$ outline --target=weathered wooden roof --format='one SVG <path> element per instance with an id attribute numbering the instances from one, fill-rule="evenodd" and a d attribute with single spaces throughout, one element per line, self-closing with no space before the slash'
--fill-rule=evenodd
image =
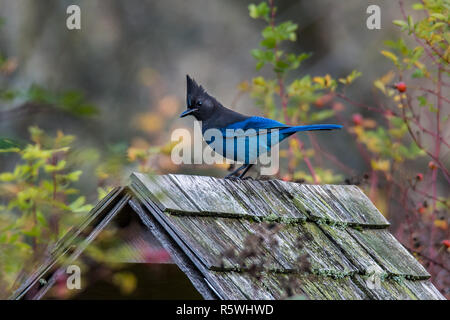
<path id="1" fill-rule="evenodd" d="M 429 281 L 430 276 L 424 268 L 387 230 L 389 223 L 358 187 L 343 185 L 306 185 L 275 180 L 264 181 L 252 180 L 227 180 L 201 176 L 177 175 L 151 176 L 135 173 L 131 177 L 131 188 L 144 206 L 161 224 L 190 258 L 217 296 L 223 299 L 276 299 L 285 298 L 288 290 L 311 299 L 442 299 L 443 297 Z M 382 279 L 379 288 L 369 289 L 365 281 L 375 271 Z M 254 235 L 258 235 L 258 255 L 264 256 L 264 261 L 248 252 Z M 306 272 L 299 262 L 305 256 L 310 266 Z"/>
<path id="2" fill-rule="evenodd" d="M 389 223 L 357 186 L 305 185 L 275 180 L 266 181 L 250 180 L 226 180 L 203 176 L 173 175 L 148 176 L 134 172 L 129 188 L 115 189 L 94 208 L 81 225 L 76 227 L 58 242 L 52 253 L 42 265 L 15 293 L 12 298 L 24 298 L 30 291 L 35 292 L 32 298 L 42 298 L 54 281 L 55 275 L 62 264 L 72 262 L 112 219 L 116 219 L 119 213 L 137 216 L 145 227 L 138 237 L 140 241 L 151 233 L 170 254 L 172 259 L 189 278 L 197 290 L 207 299 L 282 299 L 291 296 L 299 296 L 309 299 L 445 299 L 430 282 L 430 276 L 422 266 L 387 230 Z M 380 280 L 379 285 L 370 290 L 367 280 L 375 272 Z M 45 285 L 39 284 L 41 279 L 45 279 Z"/>

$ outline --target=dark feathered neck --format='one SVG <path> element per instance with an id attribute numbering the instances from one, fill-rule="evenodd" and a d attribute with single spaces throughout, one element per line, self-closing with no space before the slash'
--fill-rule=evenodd
<path id="1" fill-rule="evenodd" d="M 219 129 L 224 128 L 234 123 L 242 121 L 246 119 L 251 118 L 250 117 L 237 112 L 227 108 L 218 102 L 215 107 L 214 115 L 207 120 L 202 122 L 202 129 L 203 131 L 214 128 Z"/>

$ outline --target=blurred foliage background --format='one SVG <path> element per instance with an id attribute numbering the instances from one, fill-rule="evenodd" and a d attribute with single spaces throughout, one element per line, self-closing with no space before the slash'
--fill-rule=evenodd
<path id="1" fill-rule="evenodd" d="M 290 0 L 256 3 L 249 1 L 136 1 L 102 0 L 66 1 L 0 0 L 0 164 L 1 168 L 0 259 L 0 292 L 9 293 L 33 267 L 49 246 L 74 224 L 114 186 L 127 184 L 128 175 L 135 170 L 153 173 L 190 173 L 223 176 L 228 166 L 175 166 L 170 159 L 172 130 L 183 126 L 192 131 L 192 119 L 178 119 L 178 115 L 185 107 L 185 75 L 190 74 L 223 104 L 244 113 L 271 117 L 287 123 L 306 124 L 324 122 L 344 124 L 345 131 L 304 135 L 283 144 L 281 170 L 277 178 L 308 183 L 348 183 L 360 185 L 392 224 L 392 232 L 427 267 L 439 289 L 449 297 L 449 139 L 449 4 L 447 0 L 409 1 L 376 1 L 381 9 L 381 31 L 366 28 L 367 8 L 374 1 Z M 74 2 L 81 7 L 81 30 L 66 29 L 67 7 Z"/>

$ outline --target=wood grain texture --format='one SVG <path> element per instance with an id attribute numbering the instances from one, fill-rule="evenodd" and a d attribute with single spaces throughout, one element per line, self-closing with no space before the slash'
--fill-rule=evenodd
<path id="1" fill-rule="evenodd" d="M 170 178 L 183 192 L 202 212 L 211 213 L 223 213 L 233 215 L 250 215 L 231 193 L 227 190 L 223 184 L 218 183 L 217 179 L 211 177 L 180 175 L 169 175 Z"/>
<path id="2" fill-rule="evenodd" d="M 431 276 L 425 269 L 387 230 L 368 229 L 360 231 L 353 229 L 349 229 L 349 232 L 354 238 L 374 259 L 386 271 L 390 274 L 405 276 L 408 278 L 417 279 L 427 279 Z"/>
<path id="3" fill-rule="evenodd" d="M 200 212 L 199 208 L 188 198 L 186 196 L 172 180 L 169 176 L 157 175 L 146 175 L 139 173 L 132 173 L 131 180 L 142 185 L 146 191 L 146 195 L 151 200 L 163 211 L 170 210 L 180 212 Z"/>
<path id="4" fill-rule="evenodd" d="M 282 299 L 290 297 L 312 299 L 442 299 L 443 297 L 428 280 L 429 275 L 416 259 L 386 230 L 390 224 L 357 186 L 316 185 L 305 185 L 277 180 L 264 181 L 242 180 L 225 180 L 208 177 L 177 175 L 159 176 L 164 178 L 151 179 L 135 174 L 133 181 L 138 184 L 150 201 L 154 201 L 159 209 L 159 216 L 200 263 L 207 283 L 223 299 Z M 368 289 L 367 278 L 374 270 L 382 276 L 380 288 Z M 248 254 L 249 240 L 257 241 L 257 255 Z M 305 271 L 300 265 L 301 257 L 306 257 L 310 267 Z M 277 230 L 272 235 L 269 230 Z"/>

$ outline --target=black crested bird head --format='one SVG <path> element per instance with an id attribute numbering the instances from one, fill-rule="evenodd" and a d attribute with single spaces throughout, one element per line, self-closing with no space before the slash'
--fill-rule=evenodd
<path id="1" fill-rule="evenodd" d="M 215 99 L 207 93 L 202 86 L 200 86 L 191 78 L 187 74 L 187 88 L 186 103 L 187 109 L 180 116 L 180 118 L 190 115 L 194 116 L 198 120 L 203 121 L 209 119 L 214 113 L 215 106 L 219 103 Z"/>

